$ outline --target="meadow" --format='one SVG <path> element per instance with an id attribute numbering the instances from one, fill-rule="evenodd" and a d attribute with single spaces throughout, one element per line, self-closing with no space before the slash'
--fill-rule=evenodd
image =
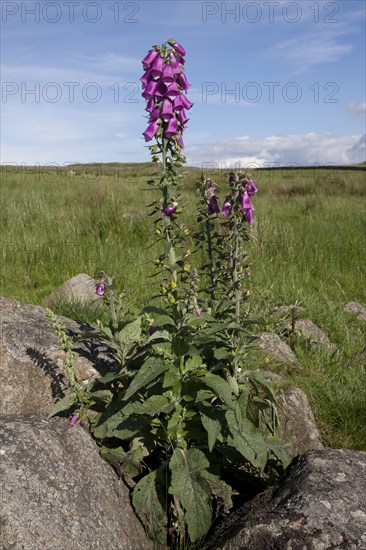
<path id="1" fill-rule="evenodd" d="M 280 387 L 295 384 L 305 390 L 311 402 L 325 445 L 366 450 L 366 385 L 365 368 L 360 354 L 365 348 L 365 328 L 361 321 L 342 311 L 346 302 L 355 301 L 365 305 L 366 191 L 364 171 L 307 169 L 253 170 L 251 174 L 260 190 L 253 200 L 256 208 L 256 219 L 248 246 L 251 271 L 249 310 L 261 318 L 254 331 L 276 330 L 278 321 L 274 313 L 274 307 L 295 303 L 304 308 L 300 317 L 311 318 L 339 348 L 334 354 L 307 347 L 300 341 L 294 344 L 299 361 L 297 365 L 285 367 L 252 350 L 248 357 L 249 366 L 287 373 L 286 381 L 277 383 Z M 3 167 L 1 190 L 1 295 L 27 303 L 39 304 L 58 285 L 82 271 L 94 276 L 99 270 L 118 275 L 117 288 L 125 291 L 132 306 L 141 307 L 153 293 L 147 276 L 152 271 L 150 263 L 155 254 L 153 233 L 146 207 L 154 198 L 146 188 L 146 179 L 157 169 L 149 164 L 105 164 L 101 165 L 76 165 L 71 174 L 69 168 L 31 167 L 25 168 Z M 200 175 L 200 169 L 186 169 L 182 201 L 187 222 L 193 226 L 195 218 L 195 183 Z M 57 313 L 91 322 L 107 314 L 104 310 L 59 305 Z M 209 175 L 216 181 L 221 198 L 227 193 L 227 171 L 213 169 Z"/>

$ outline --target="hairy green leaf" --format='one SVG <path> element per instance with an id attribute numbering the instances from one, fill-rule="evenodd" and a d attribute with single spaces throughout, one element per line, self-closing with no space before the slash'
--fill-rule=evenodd
<path id="1" fill-rule="evenodd" d="M 185 518 L 188 528 L 189 535 L 192 542 L 196 541 L 206 534 L 212 522 L 212 513 L 210 504 L 211 490 L 210 484 L 203 476 L 206 474 L 209 463 L 203 452 L 198 449 L 194 448 L 187 450 L 176 448 L 170 460 L 169 466 L 171 471 L 171 492 L 179 499 L 185 510 Z"/>
<path id="2" fill-rule="evenodd" d="M 203 404 L 199 404 L 199 409 L 201 413 L 201 418 L 202 424 L 207 432 L 208 438 L 208 444 L 209 450 L 211 453 L 217 440 L 219 437 L 222 442 L 221 431 L 223 426 L 225 422 L 225 418 L 224 411 L 218 406 L 208 406 Z"/>
<path id="3" fill-rule="evenodd" d="M 169 368 L 170 365 L 153 358 L 150 358 L 144 363 L 132 381 L 125 394 L 123 400 L 127 400 L 139 390 L 154 380 L 158 377 Z"/>
<path id="4" fill-rule="evenodd" d="M 65 412 L 71 409 L 75 404 L 75 397 L 73 393 L 69 394 L 68 394 L 58 401 L 53 405 L 50 412 L 48 416 L 48 418 L 50 418 L 62 412 Z"/>
<path id="5" fill-rule="evenodd" d="M 260 469 L 263 469 L 267 460 L 267 446 L 263 436 L 252 422 L 246 418 L 242 418 L 241 422 L 239 422 L 236 414 L 232 411 L 227 411 L 225 416 L 226 416 L 228 426 L 231 433 L 227 436 L 227 443 L 232 446 L 247 460 L 254 466 Z"/>
<path id="6" fill-rule="evenodd" d="M 161 545 L 165 546 L 167 543 L 167 494 L 166 490 L 167 480 L 167 472 L 165 466 L 161 465 L 158 469 L 143 477 L 136 485 L 132 494 L 132 503 L 137 514 L 144 525 L 149 537 L 153 540 L 156 545 Z"/>

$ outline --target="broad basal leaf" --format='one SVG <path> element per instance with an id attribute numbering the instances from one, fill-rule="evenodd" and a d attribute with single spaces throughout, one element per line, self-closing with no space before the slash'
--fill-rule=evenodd
<path id="1" fill-rule="evenodd" d="M 168 506 L 167 501 L 167 496 L 166 479 L 167 473 L 165 467 L 161 467 L 142 478 L 136 485 L 132 494 L 132 503 L 137 514 L 144 525 L 149 537 L 153 540 L 156 545 L 161 545 L 165 546 L 167 542 L 167 519 L 166 510 Z"/>
<path id="2" fill-rule="evenodd" d="M 251 421 L 244 417 L 241 422 L 238 422 L 237 417 L 233 411 L 227 411 L 225 416 L 226 416 L 228 426 L 231 433 L 227 436 L 227 443 L 235 448 L 247 460 L 254 466 L 258 468 L 263 469 L 267 461 L 267 446 L 263 436 Z"/>
<path id="3" fill-rule="evenodd" d="M 212 513 L 210 504 L 211 496 L 211 487 L 207 480 L 203 477 L 209 464 L 203 452 L 198 449 L 194 448 L 187 450 L 176 448 L 170 460 L 169 466 L 171 471 L 171 492 L 179 499 L 185 510 L 185 519 L 188 527 L 188 531 L 190 538 L 193 542 L 204 536 L 207 532 L 212 522 Z"/>

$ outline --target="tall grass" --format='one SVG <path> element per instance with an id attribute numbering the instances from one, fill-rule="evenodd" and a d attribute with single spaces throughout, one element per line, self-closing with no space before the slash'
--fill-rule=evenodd
<path id="1" fill-rule="evenodd" d="M 366 450 L 366 389 L 364 367 L 356 357 L 365 345 L 364 325 L 343 311 L 343 305 L 349 301 L 358 301 L 365 304 L 365 266 L 366 234 L 365 211 L 366 194 L 364 173 L 348 171 L 300 170 L 256 171 L 252 173 L 261 191 L 254 198 L 257 221 L 252 230 L 248 246 L 252 267 L 252 277 L 250 309 L 260 313 L 266 321 L 268 330 L 272 330 L 271 313 L 275 306 L 299 302 L 305 309 L 304 315 L 318 323 L 339 349 L 334 356 L 319 351 L 298 349 L 299 365 L 288 370 L 290 380 L 306 390 L 313 405 L 326 444 Z M 151 259 L 155 253 L 150 220 L 146 218 L 146 205 L 155 198 L 146 189 L 146 178 L 156 169 L 150 165 L 111 165 L 92 166 L 74 166 L 75 176 L 66 169 L 29 168 L 21 172 L 7 167 L 2 172 L 1 216 L 2 239 L 1 295 L 14 298 L 26 303 L 38 303 L 65 280 L 81 272 L 93 275 L 102 269 L 119 277 L 116 284 L 128 293 L 130 302 L 139 307 L 152 293 L 147 283 Z M 187 220 L 194 222 L 194 182 L 199 176 L 199 170 L 190 169 L 186 173 L 183 198 Z M 86 308 L 81 311 L 65 306 L 62 313 L 92 321 L 104 313 Z M 227 193 L 227 172 L 214 170 L 211 175 L 218 183 L 221 197 Z M 262 360 L 253 356 L 254 366 L 263 366 Z"/>

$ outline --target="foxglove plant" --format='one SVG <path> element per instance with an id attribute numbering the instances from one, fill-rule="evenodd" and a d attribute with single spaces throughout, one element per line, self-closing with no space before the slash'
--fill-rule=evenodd
<path id="1" fill-rule="evenodd" d="M 107 328 L 98 324 L 99 331 L 95 334 L 117 361 L 117 367 L 93 382 L 83 395 L 74 394 L 83 407 L 77 407 L 65 397 L 55 412 L 70 410 L 73 424 L 87 403 L 91 412 L 88 418 L 90 431 L 101 446 L 101 454 L 113 464 L 132 490 L 132 503 L 156 547 L 174 547 L 188 540 L 197 541 L 207 533 L 215 516 L 228 511 L 232 505 L 232 488 L 224 479 L 242 478 L 243 471 L 256 473 L 257 478 L 267 479 L 274 464 L 285 466 L 288 460 L 281 443 L 272 437 L 275 423 L 274 393 L 266 379 L 257 372 L 248 370 L 244 366 L 237 336 L 247 331 L 240 324 L 240 315 L 217 315 L 213 307 L 225 290 L 218 290 L 220 280 L 230 284 L 229 297 L 236 307 L 242 256 L 241 246 L 246 234 L 242 225 L 252 222 L 252 207 L 250 198 L 256 190 L 254 181 L 235 177 L 231 183 L 233 189 L 223 206 L 223 233 L 215 227 L 221 212 L 214 182 L 203 178 L 201 182 L 200 219 L 204 224 L 201 243 L 209 250 L 209 308 L 201 295 L 199 273 L 191 265 L 191 254 L 186 245 L 189 230 L 181 220 L 180 181 L 178 170 L 185 161 L 183 135 L 187 120 L 186 110 L 192 106 L 185 93 L 189 86 L 184 71 L 185 49 L 171 38 L 162 45 L 153 47 L 143 60 L 144 74 L 141 80 L 149 118 L 144 136 L 149 145 L 153 162 L 161 164 L 161 171 L 147 182 L 159 196 L 150 206 L 160 253 L 154 258 L 155 276 L 160 278 L 159 305 L 147 305 L 138 317 L 132 319 L 124 298 L 115 296 L 114 279 L 101 271 L 97 278 L 96 292 L 110 305 L 111 323 Z"/>

